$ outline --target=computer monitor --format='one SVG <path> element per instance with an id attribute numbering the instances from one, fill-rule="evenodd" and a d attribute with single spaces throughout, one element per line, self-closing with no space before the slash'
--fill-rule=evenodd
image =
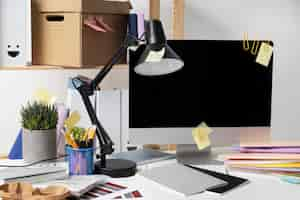
<path id="1" fill-rule="evenodd" d="M 140 51 L 130 52 L 130 76 L 129 99 L 129 133 L 130 143 L 139 145 L 144 144 L 194 144 L 191 130 L 202 122 L 204 122 L 215 131 L 211 135 L 212 145 L 221 146 L 236 144 L 243 140 L 264 140 L 270 138 L 271 116 L 272 84 L 273 56 L 267 67 L 256 62 L 259 51 L 259 45 L 255 53 L 255 46 L 252 50 L 253 41 L 249 41 L 250 49 L 246 51 L 243 47 L 243 41 L 178 40 L 168 41 L 170 46 L 183 60 L 185 64 L 182 70 L 168 75 L 151 77 L 138 75 L 133 71 Z M 270 41 L 268 45 L 274 45 Z"/>

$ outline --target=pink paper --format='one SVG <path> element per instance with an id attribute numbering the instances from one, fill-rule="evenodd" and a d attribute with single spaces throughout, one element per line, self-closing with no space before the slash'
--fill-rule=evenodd
<path id="1" fill-rule="evenodd" d="M 225 160 L 300 160 L 300 154 L 292 154 L 274 153 L 235 153 L 227 155 L 224 156 Z"/>
<path id="2" fill-rule="evenodd" d="M 300 148 L 280 148 L 256 148 L 250 147 L 252 148 L 238 147 L 234 147 L 233 149 L 234 151 L 238 151 L 242 153 L 291 153 L 300 154 Z"/>
<path id="3" fill-rule="evenodd" d="M 56 105 L 58 113 L 58 117 L 57 130 L 56 129 L 57 135 L 57 155 L 58 157 L 61 156 L 65 155 L 65 138 L 63 132 L 64 134 L 64 122 L 67 118 L 69 113 L 69 111 L 64 104 L 58 104 Z"/>
<path id="4" fill-rule="evenodd" d="M 144 14 L 140 12 L 135 13 L 137 14 L 138 22 L 137 21 L 138 25 L 138 38 L 141 38 L 143 35 L 145 31 L 145 26 L 144 21 L 145 23 Z"/>

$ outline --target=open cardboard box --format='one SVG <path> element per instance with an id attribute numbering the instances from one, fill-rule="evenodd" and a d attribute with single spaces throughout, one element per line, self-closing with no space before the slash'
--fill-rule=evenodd
<path id="1" fill-rule="evenodd" d="M 128 15 L 132 7 L 129 1 L 119 0 L 33 0 L 32 16 L 33 24 L 33 64 L 38 65 L 53 65 L 69 67 L 92 67 L 106 64 L 122 44 L 126 36 L 128 20 Z M 103 31 L 94 30 L 89 26 L 87 26 L 86 21 L 92 19 L 96 25 L 96 19 L 102 21 L 104 25 Z M 125 56 L 119 63 L 125 63 Z"/>

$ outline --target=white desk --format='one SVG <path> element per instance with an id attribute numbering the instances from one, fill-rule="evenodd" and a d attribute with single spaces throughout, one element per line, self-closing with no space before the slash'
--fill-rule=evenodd
<path id="1" fill-rule="evenodd" d="M 267 175 L 263 175 L 248 173 L 234 172 L 230 172 L 231 175 L 233 175 L 249 179 L 250 183 L 237 188 L 223 195 L 221 195 L 209 192 L 205 192 L 200 194 L 189 197 L 184 197 L 171 190 L 149 180 L 137 174 L 136 176 L 128 178 L 116 179 L 112 181 L 132 188 L 138 189 L 145 197 L 140 200 L 295 200 L 300 198 L 300 185 L 295 185 L 287 183 L 280 181 L 278 177 Z M 198 167 L 216 171 L 225 173 L 225 166 L 204 165 L 197 165 Z M 147 168 L 157 167 L 176 162 L 176 160 L 169 160 L 147 165 L 142 167 L 142 169 Z"/>
<path id="2" fill-rule="evenodd" d="M 247 184 L 233 190 L 223 195 L 221 195 L 209 192 L 205 192 L 200 194 L 189 197 L 184 197 L 162 186 L 142 177 L 142 176 L 137 175 L 134 177 L 122 179 L 115 179 L 115 181 L 126 185 L 138 188 L 142 193 L 146 197 L 142 199 L 153 200 L 194 200 L 294 200 L 300 198 L 300 185 L 295 185 L 283 182 L 277 177 L 272 176 L 268 175 L 264 175 L 248 173 L 234 172 L 228 172 L 233 175 L 249 179 L 251 181 Z M 198 165 L 199 167 L 220 172 L 226 172 L 224 166 L 220 166 Z M 146 167 L 153 167 L 162 166 L 176 161 L 165 161 L 158 163 L 150 165 Z"/>

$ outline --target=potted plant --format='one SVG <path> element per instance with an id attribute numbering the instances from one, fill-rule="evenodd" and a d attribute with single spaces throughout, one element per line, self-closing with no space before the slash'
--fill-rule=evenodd
<path id="1" fill-rule="evenodd" d="M 23 159 L 27 162 L 32 162 L 45 160 L 52 159 L 56 157 L 56 127 L 58 119 L 58 114 L 55 106 L 35 101 L 34 103 L 29 103 L 21 109 L 22 126 L 23 130 L 22 135 L 23 146 L 22 144 L 23 152 Z"/>

